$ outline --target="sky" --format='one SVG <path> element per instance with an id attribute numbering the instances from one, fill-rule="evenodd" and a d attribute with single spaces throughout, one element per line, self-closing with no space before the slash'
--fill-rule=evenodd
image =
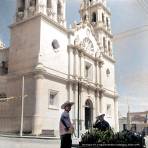
<path id="1" fill-rule="evenodd" d="M 128 104 L 131 112 L 142 111 L 148 110 L 148 0 L 107 0 L 107 4 L 112 14 L 111 20 L 112 32 L 114 36 L 114 44 L 113 48 L 116 61 L 115 69 L 116 73 L 116 87 L 119 94 L 119 110 L 120 116 L 125 116 L 127 112 Z M 0 0 L 0 39 L 4 42 L 7 47 L 10 43 L 10 34 L 8 26 L 13 22 L 15 14 L 15 0 Z M 78 13 L 80 0 L 67 0 L 67 22 L 68 26 L 76 20 L 78 22 L 80 18 Z"/>

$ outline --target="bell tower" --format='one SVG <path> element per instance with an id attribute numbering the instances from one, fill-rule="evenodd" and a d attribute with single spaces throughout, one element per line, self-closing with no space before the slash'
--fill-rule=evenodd
<path id="1" fill-rule="evenodd" d="M 55 75 L 54 72 L 57 71 L 60 73 L 67 73 L 67 69 L 68 65 L 67 60 L 67 47 L 68 41 L 66 25 L 65 14 L 65 10 L 66 0 L 17 0 L 16 13 L 16 18 L 15 22 L 11 26 L 11 39 L 9 53 L 9 57 L 8 72 L 9 74 L 8 79 L 10 80 L 8 83 L 8 96 L 20 96 L 22 90 L 18 89 L 12 89 L 15 88 L 20 87 L 21 81 L 20 77 L 25 76 L 25 92 L 28 96 L 29 99 L 25 102 L 26 104 L 24 108 L 25 112 L 24 119 L 25 124 L 23 130 L 30 131 L 35 135 L 41 134 L 43 130 L 47 128 L 43 121 L 47 119 L 42 116 L 47 112 L 52 113 L 52 111 L 49 112 L 48 103 L 48 98 L 50 97 L 49 90 L 52 90 L 51 86 L 49 82 L 52 81 L 50 75 Z M 14 114 L 16 117 L 19 113 L 20 105 L 15 104 L 13 108 L 19 108 Z M 49 127 L 52 131 L 54 128 L 57 132 L 59 127 L 53 127 L 54 123 L 53 126 Z M 14 120 L 14 125 L 19 124 L 17 120 Z M 47 82 L 50 85 L 46 86 Z M 49 70 L 52 69 L 52 72 Z M 17 131 L 20 129 L 16 129 Z M 44 88 L 42 87 L 47 86 Z"/>
<path id="2" fill-rule="evenodd" d="M 83 0 L 81 3 L 80 9 L 80 13 L 81 19 L 84 23 L 88 23 L 92 25 L 95 32 L 95 35 L 97 39 L 98 43 L 100 46 L 101 51 L 105 53 L 107 55 L 111 57 L 112 57 L 112 39 L 113 37 L 111 31 L 111 26 L 110 22 L 111 14 L 107 7 L 106 2 L 106 0 Z"/>
<path id="3" fill-rule="evenodd" d="M 45 15 L 49 18 L 53 20 L 63 26 L 66 26 L 66 22 L 65 18 L 66 18 L 65 14 L 66 8 L 65 10 L 66 5 L 66 1 L 64 0 L 17 0 L 17 4 L 16 17 L 16 22 L 20 21 L 33 16 L 39 13 L 41 13 Z"/>

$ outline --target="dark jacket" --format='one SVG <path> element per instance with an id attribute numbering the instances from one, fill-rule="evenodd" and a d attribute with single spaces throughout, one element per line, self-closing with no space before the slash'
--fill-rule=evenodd
<path id="1" fill-rule="evenodd" d="M 111 129 L 111 128 L 108 122 L 104 120 L 102 121 L 97 120 L 93 126 L 93 127 L 99 129 L 97 130 L 105 131 Z"/>

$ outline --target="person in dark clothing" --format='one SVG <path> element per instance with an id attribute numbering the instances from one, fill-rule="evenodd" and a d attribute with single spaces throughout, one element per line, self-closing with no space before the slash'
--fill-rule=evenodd
<path id="1" fill-rule="evenodd" d="M 64 108 L 64 111 L 61 116 L 60 120 L 60 124 L 59 126 L 60 130 L 61 146 L 60 148 L 71 148 L 72 144 L 71 135 L 73 134 L 74 130 L 74 128 L 70 120 L 69 113 L 71 109 L 71 106 L 75 103 L 71 102 L 68 101 L 64 103 L 61 107 L 63 110 Z"/>
<path id="2" fill-rule="evenodd" d="M 111 129 L 111 128 L 108 122 L 105 120 L 104 119 L 105 114 L 104 113 L 100 113 L 99 116 L 96 117 L 97 119 L 94 125 L 92 126 L 95 128 L 96 128 L 101 131 L 106 131 Z"/>

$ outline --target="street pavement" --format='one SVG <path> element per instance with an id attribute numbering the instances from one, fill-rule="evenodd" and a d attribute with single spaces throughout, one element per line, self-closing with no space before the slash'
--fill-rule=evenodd
<path id="1" fill-rule="evenodd" d="M 60 148 L 60 140 L 58 139 L 44 139 L 28 138 L 24 138 L 8 137 L 0 137 L 0 148 Z"/>
<path id="2" fill-rule="evenodd" d="M 40 138 L 27 137 L 23 137 L 19 138 L 20 137 L 3 136 L 0 135 L 0 148 L 60 148 L 60 140 L 57 138 L 44 138 L 40 139 Z M 148 137 L 146 137 L 146 146 L 147 144 L 146 148 L 148 148 Z"/>

